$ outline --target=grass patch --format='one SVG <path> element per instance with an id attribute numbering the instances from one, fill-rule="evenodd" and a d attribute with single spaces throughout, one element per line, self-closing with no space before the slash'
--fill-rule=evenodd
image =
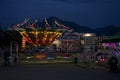
<path id="1" fill-rule="evenodd" d="M 21 60 L 20 63 L 23 64 L 35 64 L 48 63 L 73 63 L 73 60 Z"/>

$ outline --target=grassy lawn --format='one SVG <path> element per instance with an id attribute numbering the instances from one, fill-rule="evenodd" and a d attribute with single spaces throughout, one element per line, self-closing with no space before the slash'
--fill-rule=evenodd
<path id="1" fill-rule="evenodd" d="M 33 64 L 46 63 L 73 63 L 74 61 L 74 56 L 76 55 L 73 55 L 70 57 L 56 56 L 55 59 L 47 59 L 47 57 L 43 56 L 36 56 L 38 57 L 34 56 L 29 56 L 23 55 L 19 57 L 19 63 L 26 64 Z"/>
<path id="2" fill-rule="evenodd" d="M 48 63 L 73 63 L 73 60 L 24 60 L 20 61 L 20 63 L 25 64 L 35 64 Z"/>
<path id="3" fill-rule="evenodd" d="M 56 55 L 55 59 L 47 59 L 47 58 L 43 56 L 44 57 L 41 57 L 37 56 L 39 57 L 33 56 L 28 56 L 24 55 L 19 57 L 19 63 L 24 64 L 36 64 L 49 63 L 74 63 L 76 55 L 77 54 L 73 54 L 69 57 L 57 56 Z M 110 65 L 102 64 L 95 64 L 95 62 L 81 62 L 77 64 L 77 66 L 85 68 L 90 68 L 99 67 L 103 67 L 108 68 L 109 66 Z"/>
<path id="4" fill-rule="evenodd" d="M 28 56 L 24 56 L 19 58 L 19 63 L 24 64 L 34 64 L 47 63 L 70 63 L 74 62 L 74 60 L 70 58 L 64 58 L 60 56 L 56 57 L 55 59 L 51 59 L 41 58 L 37 58 L 34 56 L 26 57 Z"/>

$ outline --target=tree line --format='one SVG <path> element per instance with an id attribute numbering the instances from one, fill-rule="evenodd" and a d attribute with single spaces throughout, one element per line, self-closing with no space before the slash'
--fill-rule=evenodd
<path id="1" fill-rule="evenodd" d="M 21 45 L 21 44 L 22 40 L 21 42 L 22 38 L 22 37 L 18 31 L 14 30 L 8 30 L 2 31 L 4 30 L 0 29 L 0 47 L 10 46 L 10 43 L 13 42 L 18 44 Z"/>

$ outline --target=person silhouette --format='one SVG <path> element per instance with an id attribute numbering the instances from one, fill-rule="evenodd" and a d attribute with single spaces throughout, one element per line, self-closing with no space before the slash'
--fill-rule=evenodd
<path id="1" fill-rule="evenodd" d="M 118 62 L 117 58 L 113 57 L 112 58 L 111 57 L 109 61 L 110 65 L 110 71 L 116 72 L 117 70 L 117 66 Z"/>
<path id="2" fill-rule="evenodd" d="M 8 48 L 5 48 L 4 53 L 3 51 L 4 55 L 4 65 L 6 66 L 10 66 L 10 59 L 11 55 Z"/>
<path id="3" fill-rule="evenodd" d="M 17 64 L 18 62 L 18 58 L 16 54 L 14 57 L 14 64 Z"/>

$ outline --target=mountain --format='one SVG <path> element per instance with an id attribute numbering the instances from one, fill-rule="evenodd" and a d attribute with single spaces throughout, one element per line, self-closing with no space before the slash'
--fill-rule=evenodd
<path id="1" fill-rule="evenodd" d="M 118 34 L 120 35 L 120 26 L 110 25 L 100 28 L 93 29 L 95 30 L 93 31 L 97 34 L 102 35 L 109 35 L 107 36 L 111 35 Z"/>
<path id="2" fill-rule="evenodd" d="M 120 26 L 110 25 L 104 27 L 93 29 L 89 27 L 85 26 L 81 26 L 74 22 L 70 22 L 61 20 L 56 17 L 50 17 L 48 18 L 47 19 L 48 23 L 52 26 L 55 26 L 54 22 L 55 20 L 66 26 L 70 28 L 73 28 L 75 32 L 84 33 L 96 33 L 98 35 L 111 35 L 120 33 Z"/>
<path id="3" fill-rule="evenodd" d="M 28 27 L 29 26 L 33 28 L 34 27 L 39 27 L 45 29 L 51 29 L 51 28 L 55 29 L 55 28 L 59 29 L 63 30 L 61 29 L 65 30 L 72 31 L 80 33 L 96 33 L 98 35 L 106 35 L 104 36 L 118 34 L 120 35 L 120 26 L 110 25 L 104 27 L 100 27 L 95 29 L 93 29 L 87 26 L 83 26 L 76 24 L 78 23 L 66 21 L 59 19 L 56 17 L 48 17 L 50 18 L 46 18 L 41 22 L 37 20 L 35 20 L 25 19 L 23 23 L 21 24 L 16 25 L 15 27 L 26 27 L 27 26 Z"/>
<path id="4" fill-rule="evenodd" d="M 57 21 L 66 26 L 70 28 L 73 28 L 75 32 L 84 33 L 88 33 L 93 32 L 93 29 L 90 28 L 85 26 L 81 26 L 74 22 L 70 22 L 61 20 L 56 17 L 49 17 L 47 20 L 50 25 L 55 26 L 53 22 L 56 20 Z"/>

